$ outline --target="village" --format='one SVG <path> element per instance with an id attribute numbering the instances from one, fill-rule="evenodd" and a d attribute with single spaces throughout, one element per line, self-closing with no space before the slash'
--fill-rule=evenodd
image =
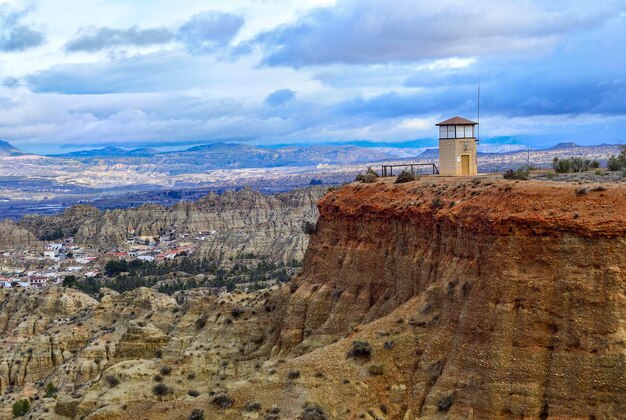
<path id="1" fill-rule="evenodd" d="M 160 263 L 166 261 L 172 261 L 177 257 L 184 257 L 193 254 L 197 243 L 216 233 L 215 231 L 199 232 L 195 235 L 184 233 L 177 234 L 175 228 L 157 237 L 136 236 L 134 231 L 130 231 L 123 247 L 100 252 L 75 243 L 74 237 L 69 237 L 57 242 L 42 242 L 36 246 L 0 250 L 0 288 L 42 288 L 52 285 L 61 285 L 66 277 L 79 278 L 95 278 L 103 276 L 105 264 L 112 260 L 123 260 L 127 261 L 138 260 L 151 263 Z"/>

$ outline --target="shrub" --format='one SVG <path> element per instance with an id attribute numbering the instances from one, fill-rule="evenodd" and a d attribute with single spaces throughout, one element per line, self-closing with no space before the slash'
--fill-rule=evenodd
<path id="1" fill-rule="evenodd" d="M 433 209 L 438 209 L 443 207 L 444 205 L 443 200 L 438 196 L 437 196 L 432 200 L 431 205 Z"/>
<path id="2" fill-rule="evenodd" d="M 510 169 L 503 174 L 504 179 L 515 180 L 528 180 L 530 171 L 526 168 L 520 168 L 515 171 L 511 169 Z"/>
<path id="3" fill-rule="evenodd" d="M 158 382 L 162 382 L 163 378 L 160 375 L 156 374 L 158 375 L 154 375 L 153 380 L 153 381 Z"/>
<path id="4" fill-rule="evenodd" d="M 305 234 L 310 236 L 317 232 L 317 224 L 316 222 L 308 221 L 304 221 L 302 224 L 302 229 Z"/>
<path id="5" fill-rule="evenodd" d="M 256 412 L 260 411 L 262 407 L 260 403 L 256 402 L 250 402 L 252 403 L 247 403 L 244 407 L 244 411 L 249 412 Z"/>
<path id="6" fill-rule="evenodd" d="M 289 380 L 294 380 L 300 378 L 300 371 L 290 371 L 287 376 Z"/>
<path id="7" fill-rule="evenodd" d="M 26 415 L 30 410 L 30 402 L 26 399 L 22 399 L 24 400 L 19 400 L 14 403 L 12 407 L 12 413 L 14 417 L 18 417 Z"/>
<path id="8" fill-rule="evenodd" d="M 577 157 L 572 157 L 571 159 L 570 157 L 571 167 L 573 172 L 583 172 L 588 170 L 591 163 L 591 161 L 587 160 Z"/>
<path id="9" fill-rule="evenodd" d="M 170 366 L 165 365 L 160 368 L 160 373 L 165 376 L 169 375 L 171 373 L 172 369 Z"/>
<path id="10" fill-rule="evenodd" d="M 166 385 L 162 383 L 158 383 L 153 387 L 152 391 L 155 395 L 159 396 L 163 396 L 169 394 L 170 390 Z"/>
<path id="11" fill-rule="evenodd" d="M 227 394 L 219 394 L 212 399 L 211 403 L 216 407 L 221 409 L 225 409 L 231 407 L 234 403 L 233 399 Z"/>
<path id="12" fill-rule="evenodd" d="M 417 178 L 411 173 L 405 170 L 400 173 L 396 179 L 395 183 L 397 184 L 410 182 L 414 181 L 419 178 Z"/>
<path id="13" fill-rule="evenodd" d="M 589 166 L 593 169 L 598 169 L 600 167 L 600 163 L 596 160 L 594 160 L 590 162 Z"/>
<path id="14" fill-rule="evenodd" d="M 368 371 L 370 374 L 374 376 L 378 376 L 383 375 L 384 371 L 384 367 L 383 365 L 379 365 L 373 364 L 369 366 Z"/>
<path id="15" fill-rule="evenodd" d="M 454 399 L 454 394 L 452 394 L 442 398 L 438 403 L 438 408 L 439 412 L 446 412 L 449 410 L 453 403 Z"/>
<path id="16" fill-rule="evenodd" d="M 558 173 L 566 173 L 571 172 L 571 161 L 568 159 L 561 159 L 561 160 L 557 157 L 555 157 L 552 164 L 554 171 Z"/>
<path id="17" fill-rule="evenodd" d="M 196 390 L 190 390 L 187 392 L 187 396 L 188 395 L 195 398 L 196 397 L 198 397 L 200 395 L 198 391 Z"/>
<path id="18" fill-rule="evenodd" d="M 120 382 L 116 375 L 107 375 L 105 378 L 106 381 L 111 388 L 113 388 L 119 385 Z"/>
<path id="19" fill-rule="evenodd" d="M 244 311 L 240 308 L 236 307 L 231 310 L 231 316 L 235 319 L 239 318 L 243 312 Z"/>
<path id="20" fill-rule="evenodd" d="M 204 411 L 199 409 L 193 409 L 188 419 L 191 420 L 204 420 Z"/>
<path id="21" fill-rule="evenodd" d="M 576 194 L 577 196 L 581 196 L 587 194 L 589 192 L 587 188 L 582 187 L 576 190 Z"/>
<path id="22" fill-rule="evenodd" d="M 206 324 L 207 320 L 207 316 L 204 314 L 194 322 L 197 330 L 200 330 L 204 328 Z"/>
<path id="23" fill-rule="evenodd" d="M 356 340 L 358 341 L 353 341 L 351 349 L 347 353 L 347 357 L 358 359 L 370 359 L 372 352 L 372 348 L 370 344 L 366 341 Z"/>
<path id="24" fill-rule="evenodd" d="M 327 420 L 328 418 L 325 412 L 322 407 L 315 403 L 307 402 L 304 406 L 303 412 L 301 414 L 299 418 L 301 420 Z"/>
<path id="25" fill-rule="evenodd" d="M 607 168 L 611 171 L 617 171 L 621 170 L 626 169 L 626 144 L 619 147 L 621 151 L 618 156 L 611 156 L 608 160 L 607 164 Z"/>
<path id="26" fill-rule="evenodd" d="M 45 393 L 44 397 L 47 398 L 54 398 L 58 392 L 58 388 L 53 384 L 50 381 L 45 387 Z"/>

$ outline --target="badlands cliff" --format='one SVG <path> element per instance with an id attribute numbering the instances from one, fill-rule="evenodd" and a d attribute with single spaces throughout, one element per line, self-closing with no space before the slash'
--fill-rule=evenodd
<path id="1" fill-rule="evenodd" d="M 171 207 L 149 204 L 134 208 L 101 212 L 91 206 L 77 205 L 59 215 L 44 217 L 26 217 L 19 225 L 39 238 L 61 231 L 67 236 L 75 236 L 76 243 L 90 248 L 106 250 L 124 246 L 127 237 L 135 234 L 141 237 L 156 237 L 174 229 L 177 234 L 190 234 L 191 239 L 200 232 L 215 231 L 196 249 L 196 254 L 218 261 L 224 261 L 247 254 L 268 257 L 272 260 L 286 262 L 302 259 L 308 243 L 308 238 L 302 230 L 302 222 L 315 221 L 318 215 L 317 202 L 326 191 L 326 187 L 311 187 L 270 195 L 248 189 L 229 191 L 219 195 L 212 193 L 194 202 L 181 202 Z"/>
<path id="2" fill-rule="evenodd" d="M 249 294 L 211 296 L 201 288 L 168 297 L 143 288 L 121 295 L 108 291 L 98 302 L 74 290 L 50 289 L 44 291 L 2 292 L 2 320 L 0 374 L 3 407 L 8 408 L 15 398 L 33 397 L 35 417 L 142 418 L 187 418 L 193 409 L 202 409 L 209 418 L 261 418 L 275 412 L 281 419 L 302 416 L 305 403 L 320 405 L 328 418 L 408 419 L 447 416 L 454 418 L 620 418 L 626 410 L 626 275 L 626 187 L 622 185 L 580 185 L 538 181 L 516 182 L 487 177 L 481 180 L 431 178 L 400 185 L 383 182 L 348 185 L 326 195 L 319 204 L 320 217 L 306 253 L 303 272 L 283 288 Z M 368 342 L 372 352 L 360 358 L 346 357 L 354 341 Z M 42 398 L 44 385 L 51 381 L 61 389 L 56 400 Z M 155 375 L 168 391 L 155 396 Z"/>

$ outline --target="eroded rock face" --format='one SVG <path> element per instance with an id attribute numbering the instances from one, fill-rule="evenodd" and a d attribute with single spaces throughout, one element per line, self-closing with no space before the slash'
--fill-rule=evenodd
<path id="1" fill-rule="evenodd" d="M 313 237 L 305 261 L 305 269 L 285 310 L 276 354 L 300 354 L 330 342 L 353 326 L 390 316 L 411 324 L 412 354 L 407 356 L 411 368 L 400 374 L 407 387 L 405 404 L 416 416 L 437 415 L 442 398 L 453 396 L 450 414 L 488 416 L 616 416 L 626 408 L 625 344 L 626 300 L 624 293 L 626 265 L 626 189 L 618 186 L 577 196 L 575 187 L 536 183 L 491 182 L 486 183 L 411 183 L 401 186 L 380 184 L 347 186 L 321 200 L 318 233 Z M 410 311 L 400 316 L 397 310 L 410 302 Z"/>
<path id="2" fill-rule="evenodd" d="M 60 230 L 69 235 L 75 235 L 76 243 L 92 248 L 109 249 L 122 246 L 131 232 L 143 237 L 157 237 L 168 230 L 175 229 L 178 234 L 196 235 L 200 232 L 215 231 L 198 246 L 196 254 L 222 262 L 249 254 L 270 258 L 274 261 L 288 262 L 302 259 L 308 243 L 308 237 L 302 230 L 302 222 L 315 221 L 318 215 L 317 203 L 327 189 L 323 187 L 311 187 L 273 195 L 265 195 L 253 190 L 228 191 L 220 195 L 211 194 L 195 202 L 182 202 L 170 207 L 149 204 L 135 208 L 102 212 L 88 206 L 76 206 L 57 216 L 25 218 L 20 224 L 40 237 Z M 19 230 L 27 236 L 13 239 L 22 241 L 35 239 L 24 228 Z"/>
<path id="3" fill-rule="evenodd" d="M 6 220 L 0 222 L 0 249 L 13 249 L 34 246 L 38 244 L 37 238 L 32 233 L 10 221 Z"/>

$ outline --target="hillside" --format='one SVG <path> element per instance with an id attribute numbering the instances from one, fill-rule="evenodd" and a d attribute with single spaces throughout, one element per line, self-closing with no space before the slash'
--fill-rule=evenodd
<path id="1" fill-rule="evenodd" d="M 60 388 L 58 399 L 34 399 L 34 418 L 50 418 L 53 412 L 69 418 L 89 415 L 89 419 L 187 418 L 193 409 L 203 409 L 207 418 L 258 418 L 278 412 L 280 418 L 296 418 L 307 410 L 326 413 L 327 418 L 373 418 L 396 419 L 435 418 L 445 414 L 452 418 L 618 418 L 626 411 L 624 275 L 626 271 L 626 185 L 589 185 L 583 194 L 578 184 L 543 181 L 514 182 L 488 176 L 482 179 L 427 179 L 396 186 L 385 180 L 372 184 L 350 184 L 328 194 L 319 203 L 320 218 L 306 253 L 302 274 L 282 288 L 248 294 L 213 296 L 200 289 L 182 292 L 170 297 L 143 288 L 122 295 L 105 291 L 99 302 L 73 290 L 51 288 L 41 291 L 1 291 L 0 376 L 5 410 L 16 397 L 42 395 L 45 383 L 52 382 Z M 368 342 L 372 349 L 347 358 L 354 341 Z"/>
<path id="2" fill-rule="evenodd" d="M 0 157 L 7 156 L 15 156 L 24 154 L 23 152 L 12 145 L 8 142 L 6 141 L 0 140 Z"/>
<path id="3" fill-rule="evenodd" d="M 157 237 L 166 232 L 175 230 L 177 234 L 188 234 L 192 238 L 200 232 L 215 232 L 202 241 L 195 254 L 222 262 L 235 259 L 245 254 L 267 257 L 274 261 L 286 262 L 303 259 L 308 239 L 302 230 L 302 222 L 315 221 L 317 217 L 316 203 L 326 191 L 326 187 L 310 187 L 283 193 L 268 195 L 248 189 L 208 195 L 194 202 L 181 202 L 171 207 L 149 204 L 134 208 L 101 212 L 91 206 L 77 205 L 58 215 L 42 217 L 26 217 L 18 225 L 41 240 L 60 230 L 66 236 L 74 236 L 77 244 L 90 248 L 114 249 L 123 247 L 130 231 L 141 237 Z M 8 246 L 9 237 L 0 237 L 0 246 Z"/>

